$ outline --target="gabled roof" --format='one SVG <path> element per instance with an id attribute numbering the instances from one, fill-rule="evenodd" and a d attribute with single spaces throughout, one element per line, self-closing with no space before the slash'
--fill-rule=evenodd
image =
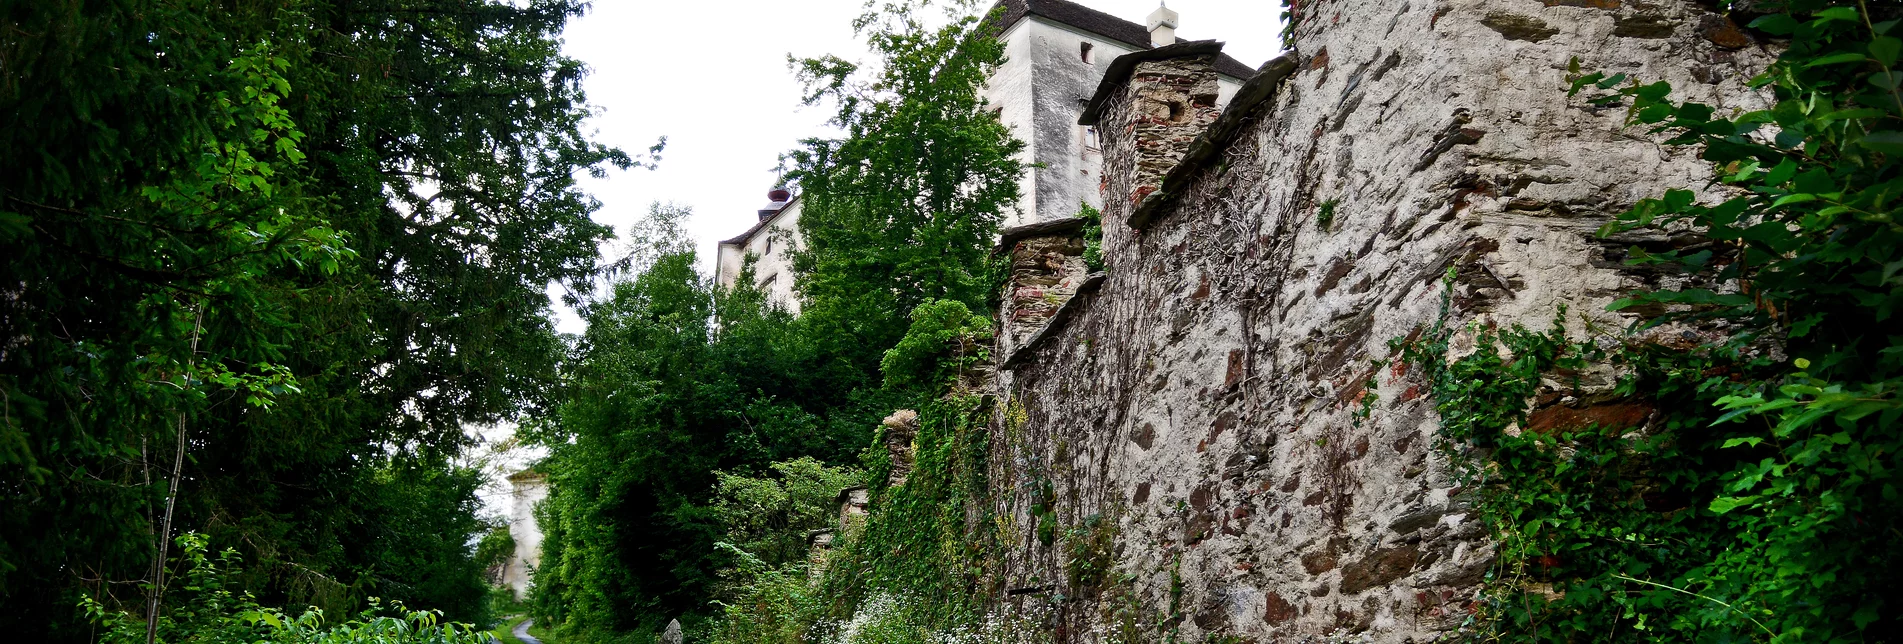
<path id="1" fill-rule="evenodd" d="M 1035 15 L 1141 49 L 1151 49 L 1150 34 L 1144 25 L 1126 20 L 1067 0 L 1001 0 L 991 8 L 996 12 L 1001 6 L 1003 11 L 996 16 L 998 30 L 1001 34 L 1026 16 Z M 1223 53 L 1216 62 L 1215 69 L 1218 73 L 1240 80 L 1249 78 L 1255 74 L 1255 68 Z M 1186 42 L 1182 37 L 1177 42 Z"/>
<path id="2" fill-rule="evenodd" d="M 718 242 L 718 245 L 728 245 L 732 246 L 745 245 L 749 239 L 776 219 L 799 201 L 801 195 L 795 194 L 786 202 L 782 205 L 778 211 L 771 215 L 760 219 L 745 232 L 735 237 Z"/>

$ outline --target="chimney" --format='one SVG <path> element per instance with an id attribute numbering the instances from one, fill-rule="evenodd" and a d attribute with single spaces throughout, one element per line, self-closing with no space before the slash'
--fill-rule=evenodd
<path id="1" fill-rule="evenodd" d="M 1151 43 L 1153 47 L 1159 47 L 1176 43 L 1175 29 L 1178 25 L 1179 13 L 1169 9 L 1163 3 L 1159 3 L 1159 8 L 1147 17 L 1147 27 L 1151 36 Z"/>
<path id="2" fill-rule="evenodd" d="M 1170 195 L 1164 192 L 1167 177 L 1182 162 L 1193 144 L 1221 113 L 1216 103 L 1220 87 L 1213 67 L 1222 45 L 1215 41 L 1196 41 L 1125 55 L 1140 61 L 1120 72 L 1125 76 L 1106 76 L 1078 123 L 1097 126 L 1103 134 L 1103 221 L 1122 221 L 1126 226 L 1104 226 L 1104 249 L 1107 256 L 1128 241 L 1127 234 L 1145 229 Z M 1182 186 L 1166 186 L 1180 192 Z"/>

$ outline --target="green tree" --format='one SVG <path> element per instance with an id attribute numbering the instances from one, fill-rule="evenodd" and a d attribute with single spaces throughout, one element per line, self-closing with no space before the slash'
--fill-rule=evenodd
<path id="1" fill-rule="evenodd" d="M 842 490 L 862 483 L 863 475 L 853 468 L 828 466 L 810 456 L 770 464 L 768 476 L 752 476 L 742 473 L 716 472 L 717 497 L 712 506 L 717 519 L 726 529 L 723 540 L 766 565 L 773 566 L 805 561 L 809 551 L 809 533 L 814 530 L 834 528 L 838 520 L 837 496 Z"/>
<path id="2" fill-rule="evenodd" d="M 987 107 L 979 92 L 1004 58 L 1004 47 L 966 1 L 947 3 L 950 20 L 938 28 L 926 24 L 931 2 L 907 0 L 866 12 L 853 24 L 878 59 L 868 71 L 833 55 L 791 61 L 807 88 L 808 105 L 830 101 L 837 109 L 831 121 L 843 131 L 839 138 L 811 138 L 786 156 L 787 176 L 802 192 L 801 230 L 806 246 L 793 253 L 804 318 L 828 330 L 829 349 L 872 374 L 883 352 L 906 332 L 908 312 L 929 299 L 951 299 L 982 309 L 995 284 L 987 280 L 987 254 L 1001 223 L 1019 199 L 1018 179 L 1025 169 L 1017 157 L 1023 146 Z"/>
<path id="3" fill-rule="evenodd" d="M 8 3 L 1 12 L 0 147 L 0 335 L 0 481 L 10 501 L 0 510 L 0 627 L 21 637 L 70 641 L 85 637 L 75 606 L 82 593 L 112 605 L 139 601 L 125 581 L 154 579 L 166 530 L 197 529 L 247 554 L 239 579 L 263 601 L 355 610 L 369 595 L 404 596 L 473 620 L 481 603 L 467 600 L 479 572 L 466 546 L 474 532 L 472 475 L 449 465 L 467 442 L 463 425 L 515 418 L 541 405 L 565 349 L 548 323 L 546 285 L 560 280 L 586 292 L 606 229 L 588 219 L 596 204 L 575 187 L 575 175 L 632 160 L 582 137 L 581 64 L 559 54 L 558 34 L 583 5 L 572 1 L 408 0 L 253 2 L 111 0 L 97 3 Z"/>
<path id="4" fill-rule="evenodd" d="M 608 296 L 583 308 L 590 327 L 578 343 L 566 374 L 558 413 L 527 430 L 552 451 L 543 466 L 551 473 L 551 495 L 543 508 L 544 548 L 532 604 L 537 617 L 578 637 L 607 637 L 626 632 L 658 632 L 671 618 L 695 625 L 707 610 L 721 569 L 733 563 L 715 544 L 730 533 L 716 505 L 717 472 L 758 471 L 775 462 L 810 456 L 838 463 L 869 441 L 869 425 L 835 421 L 828 416 L 857 411 L 849 390 L 828 385 L 829 373 L 803 326 L 789 314 L 768 305 L 758 289 L 719 290 L 695 269 L 692 253 L 665 253 L 635 278 L 614 284 Z M 681 248 L 681 240 L 665 236 L 643 241 L 655 248 Z M 679 215 L 658 207 L 654 217 Z"/>
<path id="5" fill-rule="evenodd" d="M 923 3 L 903 3 L 865 14 L 856 24 L 881 59 L 870 75 L 834 57 L 793 61 L 812 102 L 835 101 L 840 138 L 808 140 L 786 157 L 787 177 L 801 189 L 803 248 L 793 252 L 803 306 L 797 319 L 770 305 L 744 269 L 734 289 L 716 288 L 696 272 L 661 220 L 642 225 L 659 234 L 617 254 L 657 260 L 585 310 L 589 325 L 563 376 L 560 410 L 535 430 L 549 447 L 552 494 L 546 507 L 544 565 L 537 571 L 534 610 L 539 618 L 586 639 L 651 635 L 676 616 L 694 632 L 704 632 L 712 598 L 766 598 L 761 583 L 789 589 L 799 576 L 777 565 L 804 551 L 803 511 L 787 510 L 786 526 L 735 509 L 798 488 L 817 496 L 820 484 L 761 483 L 766 472 L 805 456 L 813 467 L 851 463 L 870 443 L 879 417 L 937 393 L 928 375 L 887 387 L 879 363 L 905 333 L 912 309 L 932 300 L 980 311 L 993 284 L 986 282 L 986 254 L 1007 211 L 1017 201 L 1018 143 L 977 95 L 1002 56 L 1002 45 L 983 30 L 969 2 L 958 2 L 946 27 L 926 27 Z M 754 582 L 723 593 L 722 569 Z M 899 359 L 920 358 L 933 347 L 917 347 Z"/>
<path id="6" fill-rule="evenodd" d="M 1716 538 L 1700 538 L 1692 566 L 1645 588 L 1647 594 L 1676 594 L 1684 607 L 1661 625 L 1686 633 L 1724 631 L 1781 641 L 1853 641 L 1897 632 L 1903 597 L 1893 580 L 1903 572 L 1903 558 L 1894 547 L 1903 524 L 1903 337 L 1889 332 L 1903 303 L 1903 222 L 1897 217 L 1903 193 L 1903 39 L 1898 8 L 1853 0 L 1791 0 L 1749 25 L 1790 45 L 1752 85 L 1769 88 L 1776 102 L 1766 110 L 1723 116 L 1707 105 L 1669 100 L 1670 84 L 1634 82 L 1593 99 L 1602 104 L 1629 103 L 1631 123 L 1672 135 L 1671 145 L 1701 145 L 1718 181 L 1736 192 L 1718 204 L 1702 204 L 1686 189 L 1643 201 L 1603 231 L 1684 226 L 1695 232 L 1704 246 L 1636 250 L 1629 262 L 1687 274 L 1698 280 L 1680 288 L 1639 291 L 1612 308 L 1648 304 L 1671 312 L 1656 321 L 1721 322 L 1730 337 L 1686 354 L 1651 352 L 1633 359 L 1646 376 L 1688 404 L 1672 410 L 1671 423 L 1708 453 L 1664 477 L 1701 479 L 1699 509 Z M 1575 79 L 1574 88 L 1619 88 L 1617 80 L 1589 75 Z"/>

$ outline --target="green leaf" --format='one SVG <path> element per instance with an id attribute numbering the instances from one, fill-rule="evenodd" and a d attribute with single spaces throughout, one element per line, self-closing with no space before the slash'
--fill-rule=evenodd
<path id="1" fill-rule="evenodd" d="M 1868 59 L 1864 54 L 1854 52 L 1836 54 L 1812 60 L 1804 65 L 1806 68 L 1837 64 L 1862 62 Z"/>
<path id="2" fill-rule="evenodd" d="M 1868 48 L 1872 57 L 1885 67 L 1894 66 L 1898 59 L 1899 53 L 1903 53 L 1903 40 L 1894 37 L 1880 36 L 1873 39 Z"/>
<path id="3" fill-rule="evenodd" d="M 31 218 L 20 213 L 0 211 L 0 238 L 12 238 L 24 236 L 30 232 L 30 226 Z"/>
<path id="4" fill-rule="evenodd" d="M 1821 194 L 1835 192 L 1836 184 L 1826 169 L 1819 167 L 1799 174 L 1795 179 L 1793 186 L 1795 190 L 1800 192 Z"/>
<path id="5" fill-rule="evenodd" d="M 1665 98 L 1671 91 L 1671 85 L 1665 81 L 1658 81 L 1647 85 L 1642 85 L 1634 90 L 1634 94 L 1640 98 L 1652 101 L 1656 101 Z"/>
<path id="6" fill-rule="evenodd" d="M 1797 193 L 1783 196 L 1773 202 L 1772 207 L 1777 207 L 1797 203 L 1804 203 L 1818 200 L 1817 195 L 1805 193 Z"/>
<path id="7" fill-rule="evenodd" d="M 1881 131 L 1870 133 L 1858 140 L 1858 145 L 1877 152 L 1889 155 L 1903 155 L 1903 131 Z"/>
<path id="8" fill-rule="evenodd" d="M 1757 496 L 1750 496 L 1746 497 L 1721 497 L 1713 500 L 1708 507 L 1713 512 L 1720 515 L 1725 514 L 1739 507 L 1750 505 L 1757 501 L 1761 497 Z"/>
<path id="9" fill-rule="evenodd" d="M 1788 14 L 1782 13 L 1773 13 L 1759 17 L 1746 25 L 1751 28 L 1760 30 L 1773 35 L 1788 35 L 1794 32 L 1799 24 L 1797 20 Z"/>
<path id="10" fill-rule="evenodd" d="M 1828 113 L 1817 119 L 1821 122 L 1827 123 L 1839 120 L 1873 118 L 1884 118 L 1888 113 L 1883 110 L 1868 108 L 1859 109 L 1846 109 Z"/>
<path id="11" fill-rule="evenodd" d="M 1859 19 L 1859 14 L 1856 8 L 1852 7 L 1839 6 L 1825 9 L 1814 14 L 1815 19 L 1819 22 L 1836 20 L 1855 21 Z"/>
<path id="12" fill-rule="evenodd" d="M 1885 265 L 1880 281 L 1882 283 L 1892 282 L 1899 273 L 1903 273 L 1903 260 L 1898 260 Z"/>
<path id="13" fill-rule="evenodd" d="M 1733 438 L 1726 441 L 1722 444 L 1722 448 L 1731 448 L 1740 445 L 1756 446 L 1764 440 L 1760 437 L 1742 437 L 1738 438 Z"/>
<path id="14" fill-rule="evenodd" d="M 1771 169 L 1762 180 L 1762 184 L 1768 186 L 1780 186 L 1794 176 L 1798 168 L 1796 163 L 1791 157 L 1785 157 L 1782 161 Z"/>
<path id="15" fill-rule="evenodd" d="M 1672 212 L 1683 212 L 1686 208 L 1694 203 L 1697 194 L 1692 191 L 1680 189 L 1670 189 L 1666 191 L 1663 201 Z"/>
<path id="16" fill-rule="evenodd" d="M 1634 298 L 1621 298 L 1607 305 L 1605 310 L 1616 312 L 1649 301 L 1644 299 Z"/>

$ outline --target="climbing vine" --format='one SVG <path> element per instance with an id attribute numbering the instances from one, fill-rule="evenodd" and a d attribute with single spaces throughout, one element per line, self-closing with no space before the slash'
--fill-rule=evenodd
<path id="1" fill-rule="evenodd" d="M 1779 59 L 1750 85 L 1769 91 L 1770 108 L 1722 116 L 1711 106 L 1671 100 L 1671 85 L 1573 69 L 1571 92 L 1597 106 L 1626 106 L 1629 122 L 1677 146 L 1699 146 L 1717 175 L 1704 193 L 1678 189 L 1640 202 L 1601 230 L 1603 237 L 1643 229 L 1666 241 L 1632 246 L 1626 264 L 1672 277 L 1611 304 L 1644 320 L 1624 333 L 1595 332 L 1586 341 L 1567 338 L 1562 317 L 1545 332 L 1484 326 L 1450 327 L 1443 321 L 1414 341 L 1393 344 L 1406 366 L 1419 368 L 1443 423 L 1440 448 L 1452 459 L 1457 484 L 1492 531 L 1499 554 L 1476 608 L 1479 638 L 1543 641 L 1670 640 L 1806 642 L 1865 641 L 1897 632 L 1903 599 L 1893 582 L 1903 565 L 1894 545 L 1903 533 L 1903 501 L 1898 495 L 1903 341 L 1892 318 L 1903 298 L 1903 227 L 1894 216 L 1903 185 L 1896 160 L 1903 152 L 1903 73 L 1894 68 L 1903 51 L 1894 8 L 1873 13 L 1863 2 L 1799 0 L 1752 20 L 1750 27 L 1788 42 Z M 1579 412 L 1535 419 L 1531 411 L 1556 405 Z M 1449 349 L 1456 339 L 1472 340 L 1473 352 L 1454 358 Z M 1593 414 L 1596 405 L 1645 414 Z"/>

